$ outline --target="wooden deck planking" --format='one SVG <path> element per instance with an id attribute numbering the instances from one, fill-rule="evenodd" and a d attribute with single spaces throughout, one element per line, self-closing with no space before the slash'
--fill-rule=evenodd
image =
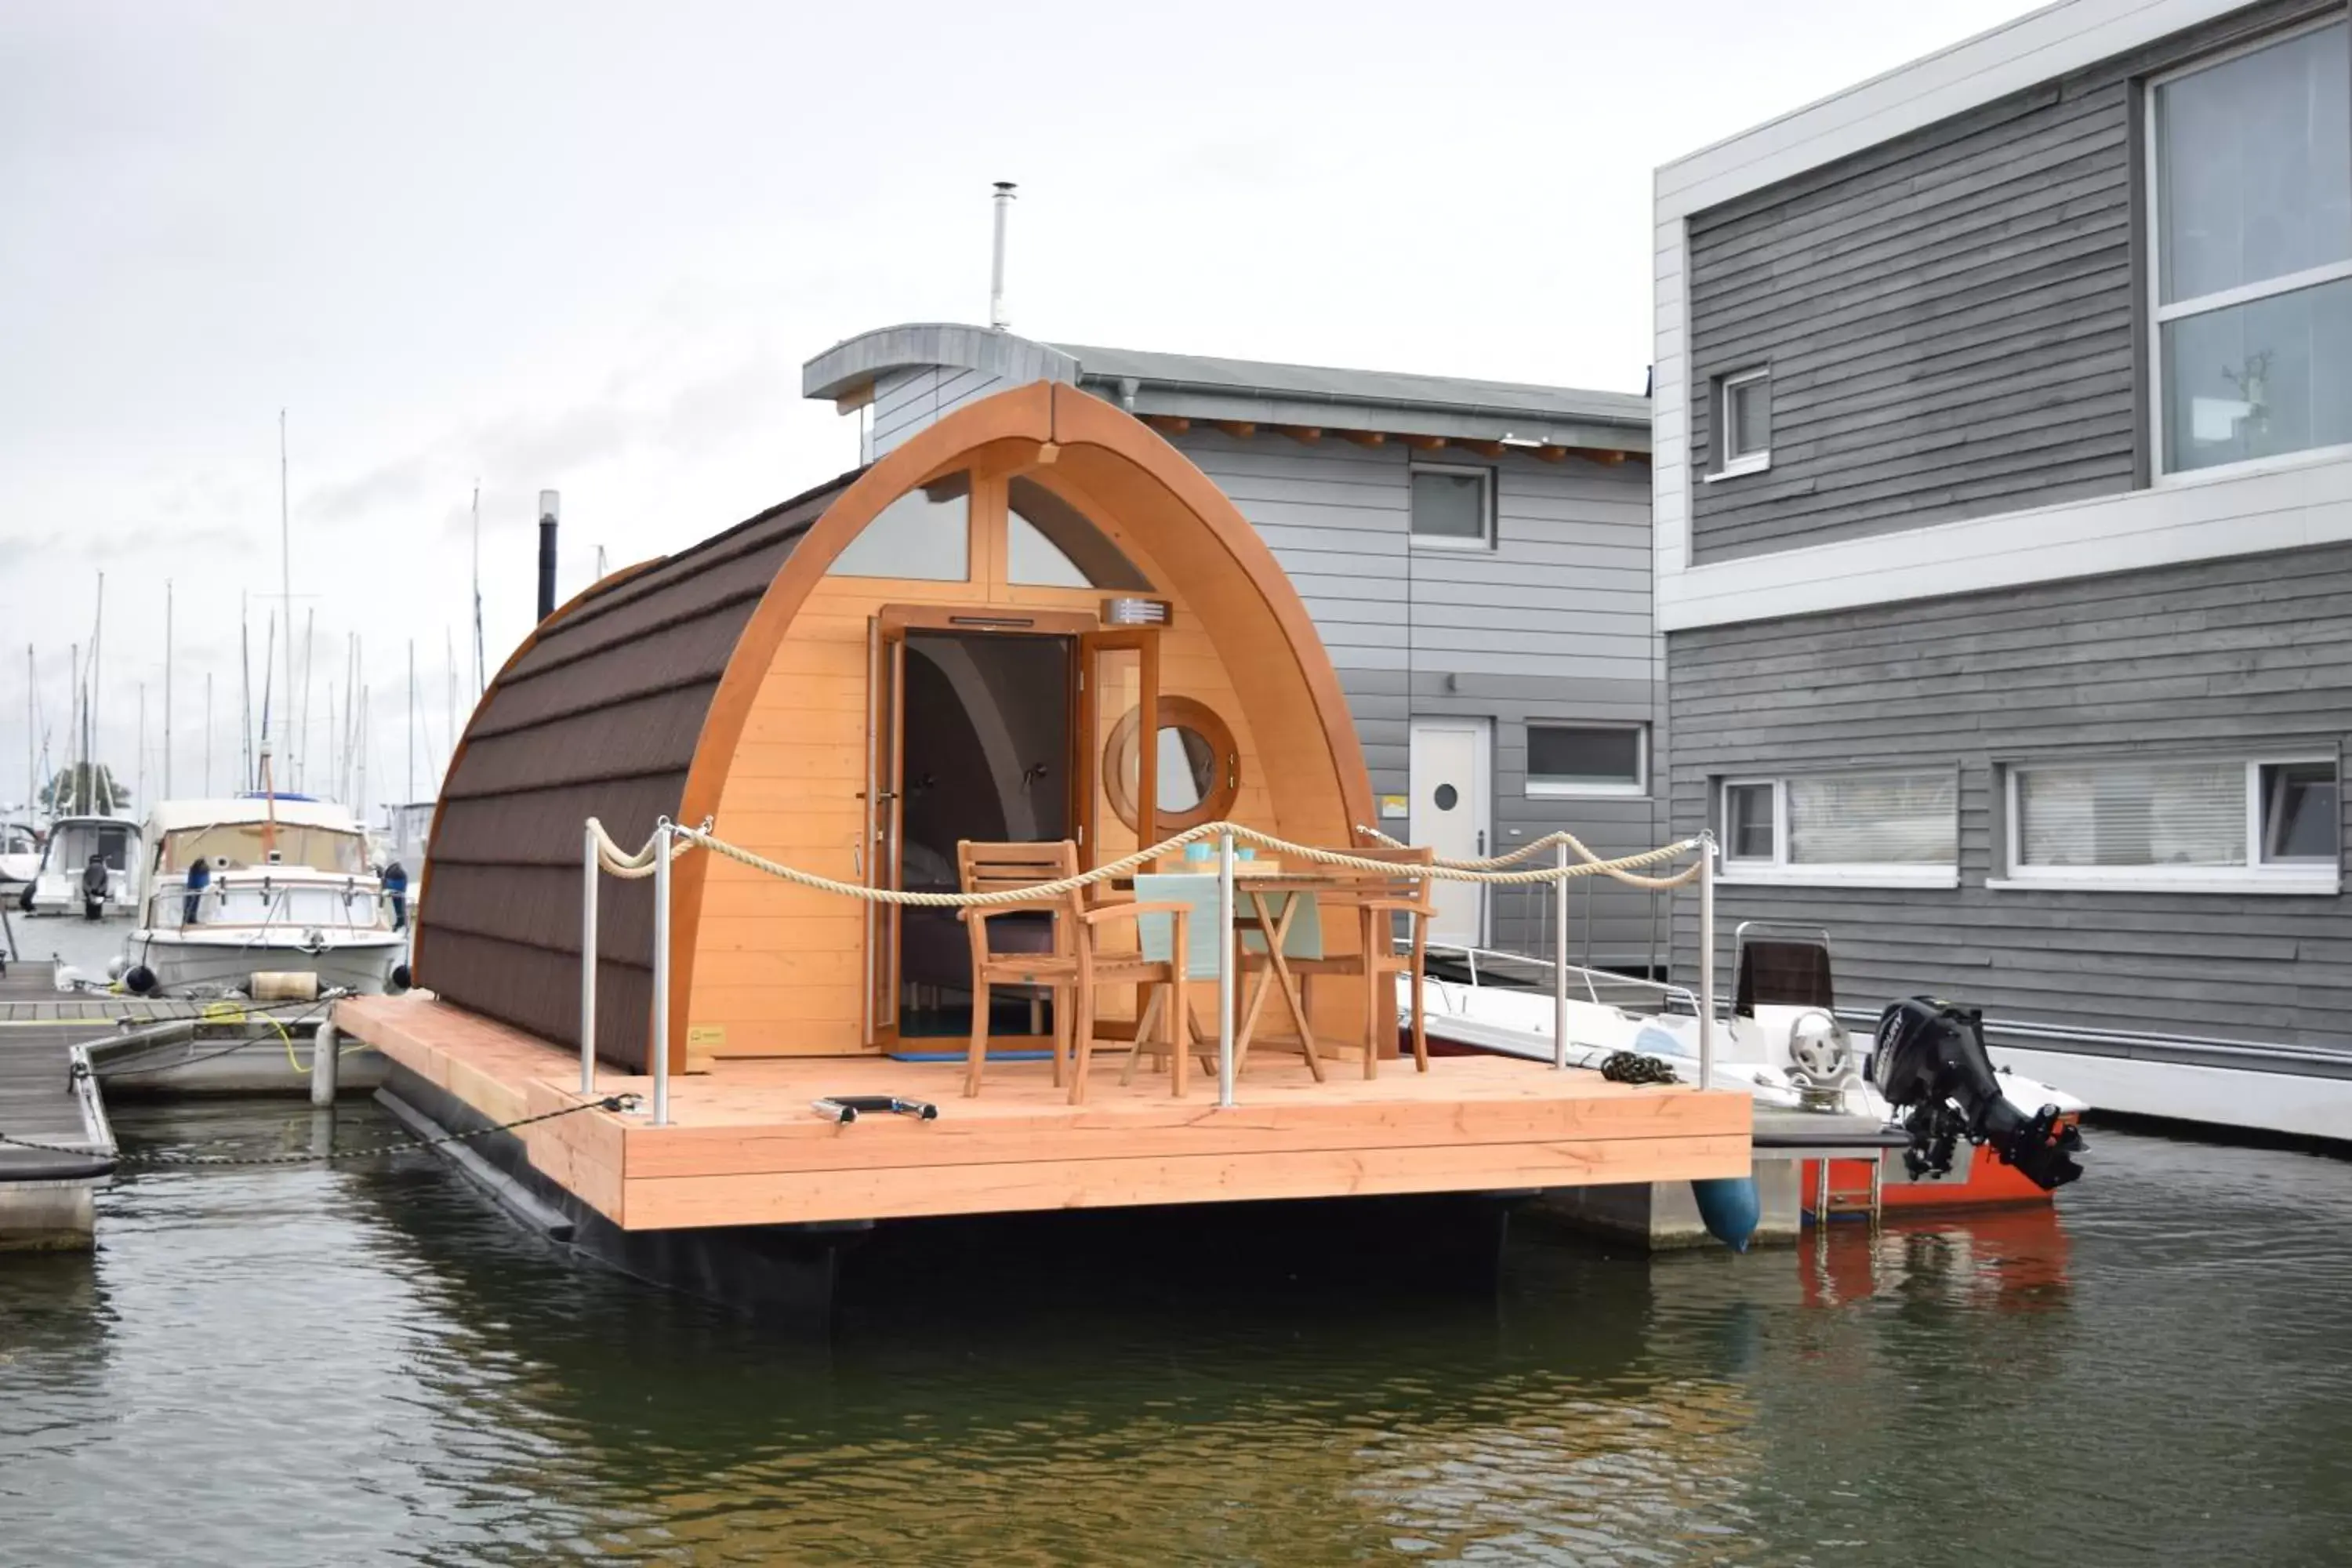
<path id="1" fill-rule="evenodd" d="M 1295 1055 L 1254 1058 L 1230 1110 L 1213 1105 L 1213 1075 L 1202 1075 L 1185 1100 L 1170 1095 L 1164 1074 L 1142 1072 L 1120 1087 L 1121 1055 L 1098 1056 L 1085 1104 L 1069 1106 L 1044 1062 L 992 1063 L 981 1098 L 962 1099 L 961 1063 L 906 1063 L 860 1057 L 735 1059 L 672 1081 L 670 1127 L 593 1110 L 522 1131 L 534 1166 L 628 1230 L 1161 1204 L 1577 1185 L 1740 1174 L 1748 1167 L 1749 1100 L 1683 1087 L 1628 1086 L 1497 1057 L 1437 1058 L 1427 1075 L 1392 1062 L 1373 1080 L 1341 1072 L 1317 1085 Z M 576 1101 L 577 1063 L 572 1054 L 480 1017 L 422 998 L 361 998 L 338 1005 L 341 1026 L 493 1119 L 504 1121 Z M 940 1108 L 936 1121 L 873 1115 L 844 1127 L 811 1114 L 808 1101 L 826 1094 L 894 1094 L 930 1100 Z M 599 1068 L 598 1091 L 650 1093 L 650 1080 Z"/>

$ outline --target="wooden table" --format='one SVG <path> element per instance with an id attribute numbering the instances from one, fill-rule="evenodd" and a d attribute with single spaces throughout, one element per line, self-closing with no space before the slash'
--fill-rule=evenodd
<path id="1" fill-rule="evenodd" d="M 1285 950 L 1287 932 L 1303 900 L 1325 893 L 1352 892 L 1360 889 L 1363 879 L 1342 873 L 1272 869 L 1244 872 L 1247 862 L 1235 863 L 1235 924 L 1255 926 L 1265 938 L 1268 963 L 1235 1026 L 1234 1071 L 1240 1072 L 1270 986 L 1277 986 L 1298 1032 L 1302 1051 L 1316 1080 L 1325 1078 L 1297 976 L 1290 970 Z M 1278 900 L 1278 910 L 1268 907 Z"/>

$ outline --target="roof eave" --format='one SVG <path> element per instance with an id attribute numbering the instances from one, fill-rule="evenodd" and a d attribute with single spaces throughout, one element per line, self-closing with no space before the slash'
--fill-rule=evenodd
<path id="1" fill-rule="evenodd" d="M 1638 415 L 1622 417 L 1464 405 L 1435 406 L 1392 401 L 1137 381 L 1129 396 L 1126 378 L 1086 376 L 1079 384 L 1137 415 L 1276 426 L 1360 430 L 1387 435 L 1528 443 L 1645 454 L 1651 447 L 1651 424 L 1646 404 Z"/>

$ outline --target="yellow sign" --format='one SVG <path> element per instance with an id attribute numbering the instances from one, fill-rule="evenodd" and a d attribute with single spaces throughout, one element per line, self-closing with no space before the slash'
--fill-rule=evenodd
<path id="1" fill-rule="evenodd" d="M 689 1047 L 723 1047 L 726 1043 L 726 1030 L 724 1026 L 711 1025 L 688 1025 L 687 1042 Z"/>
<path id="2" fill-rule="evenodd" d="M 1404 795 L 1384 795 L 1380 797 L 1380 816 L 1385 820 L 1402 820 L 1409 817 L 1409 797 Z"/>

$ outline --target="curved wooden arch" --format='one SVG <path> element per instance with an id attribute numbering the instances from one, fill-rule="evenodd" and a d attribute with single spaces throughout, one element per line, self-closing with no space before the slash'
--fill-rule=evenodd
<path id="1" fill-rule="evenodd" d="M 1321 728 L 1322 753 L 1333 770 L 1329 782 L 1352 822 L 1370 821 L 1370 777 L 1334 665 L 1293 584 L 1261 536 L 1217 486 L 1177 449 L 1130 415 L 1074 387 L 1042 382 L 993 395 L 950 414 L 879 459 L 834 501 L 788 557 L 743 628 L 711 701 L 682 793 L 679 818 L 693 823 L 715 814 L 751 707 L 794 618 L 842 550 L 891 502 L 927 479 L 961 466 L 982 448 L 1003 443 L 1028 443 L 1049 459 L 1060 449 L 1081 448 L 1109 462 L 1121 476 L 1143 481 L 1200 529 L 1244 583 L 1254 608 L 1278 630 Z M 677 865 L 671 937 L 670 1014 L 664 1032 L 674 1068 L 682 1068 L 708 858 L 691 856 Z"/>

